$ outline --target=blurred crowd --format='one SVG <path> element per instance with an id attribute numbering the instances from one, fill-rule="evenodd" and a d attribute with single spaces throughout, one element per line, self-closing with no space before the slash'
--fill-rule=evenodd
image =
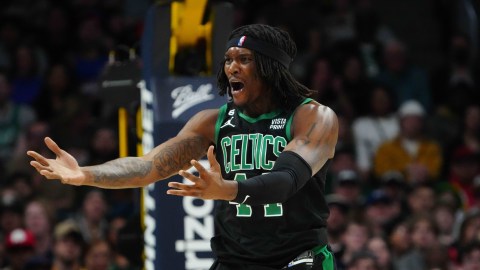
<path id="1" fill-rule="evenodd" d="M 265 23 L 281 27 L 288 31 L 297 43 L 298 54 L 290 69 L 299 81 L 315 91 L 314 99 L 333 108 L 339 117 L 340 131 L 336 154 L 331 164 L 326 185 L 330 215 L 328 222 L 329 241 L 336 258 L 338 270 L 480 269 L 480 92 L 478 88 L 478 31 L 478 26 L 467 28 L 460 12 L 454 12 L 463 1 L 428 1 L 437 12 L 434 22 L 441 31 L 438 59 L 427 65 L 418 56 L 429 54 L 433 47 L 409 49 L 408 33 L 394 30 L 387 22 L 373 0 L 264 0 L 234 1 L 234 27 L 250 23 Z M 33 171 L 25 154 L 28 149 L 53 157 L 42 141 L 45 136 L 51 136 L 63 148 L 76 157 L 81 165 L 98 164 L 118 157 L 117 111 L 99 98 L 98 79 L 108 59 L 108 52 L 120 46 L 138 47 L 142 32 L 144 10 L 138 10 L 141 2 L 145 8 L 147 1 L 108 0 L 1 0 L 0 7 L 0 242 L 0 269 L 139 269 L 141 265 L 141 230 L 139 226 L 138 190 L 104 190 L 63 185 L 57 181 L 48 181 Z M 477 13 L 476 5 L 468 11 Z"/>

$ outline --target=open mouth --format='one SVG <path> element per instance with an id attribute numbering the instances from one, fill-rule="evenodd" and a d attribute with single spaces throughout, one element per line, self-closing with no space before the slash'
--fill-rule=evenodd
<path id="1" fill-rule="evenodd" d="M 230 84 L 232 91 L 240 91 L 244 88 L 244 84 L 241 82 L 230 82 Z"/>

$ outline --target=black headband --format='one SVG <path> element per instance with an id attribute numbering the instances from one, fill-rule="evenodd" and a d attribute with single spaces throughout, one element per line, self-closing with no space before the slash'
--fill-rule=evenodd
<path id="1" fill-rule="evenodd" d="M 267 42 L 245 36 L 242 36 L 233 38 L 227 42 L 227 49 L 231 47 L 240 47 L 250 49 L 259 53 L 276 60 L 288 69 L 289 65 L 292 60 L 290 56 L 284 51 L 278 48 Z"/>

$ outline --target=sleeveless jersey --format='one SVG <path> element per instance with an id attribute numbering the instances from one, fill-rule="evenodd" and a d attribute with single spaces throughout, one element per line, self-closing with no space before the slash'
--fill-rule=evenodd
<path id="1" fill-rule="evenodd" d="M 211 243 L 214 252 L 220 262 L 259 265 L 281 268 L 302 252 L 320 245 L 326 245 L 326 221 L 329 212 L 325 200 L 324 192 L 325 188 L 325 177 L 328 163 L 315 175 L 295 194 L 285 202 L 251 206 L 246 204 L 237 204 L 226 201 L 217 201 L 215 216 L 216 231 Z M 294 111 L 275 111 L 253 118 L 243 114 L 235 108 L 234 103 L 230 102 L 220 108 L 215 130 L 216 157 L 221 166 L 223 178 L 227 180 L 248 181 L 249 178 L 269 172 L 273 168 L 275 161 L 291 139 L 290 127 L 293 119 Z M 300 105 L 310 102 L 312 99 L 305 99 Z"/>

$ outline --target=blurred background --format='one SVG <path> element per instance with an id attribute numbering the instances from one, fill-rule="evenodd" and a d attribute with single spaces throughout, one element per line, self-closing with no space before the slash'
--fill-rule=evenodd
<path id="1" fill-rule="evenodd" d="M 229 2 L 233 7 L 233 27 L 254 23 L 265 23 L 286 29 L 296 42 L 298 53 L 290 68 L 296 79 L 315 91 L 315 99 L 335 110 L 340 120 L 340 131 L 336 154 L 330 169 L 326 186 L 331 214 L 328 222 L 329 240 L 340 269 L 480 269 L 480 91 L 478 87 L 480 44 L 479 20 L 480 2 L 473 0 L 240 0 L 210 2 Z M 46 136 L 51 136 L 83 165 L 97 164 L 119 157 L 118 112 L 100 94 L 99 80 L 112 51 L 119 51 L 117 58 L 125 57 L 125 48 L 133 48 L 141 64 L 140 44 L 147 10 L 154 0 L 1 0 L 0 5 L 0 223 L 0 266 L 6 269 L 50 269 L 51 265 L 81 265 L 89 269 L 141 269 L 141 257 L 128 256 L 141 249 L 141 229 L 139 223 L 139 195 L 137 190 L 104 190 L 63 185 L 56 181 L 46 181 L 30 167 L 26 151 L 30 149 L 51 157 L 42 140 Z M 195 54 L 184 53 L 177 58 L 175 75 L 201 75 L 202 70 L 195 68 Z"/>

